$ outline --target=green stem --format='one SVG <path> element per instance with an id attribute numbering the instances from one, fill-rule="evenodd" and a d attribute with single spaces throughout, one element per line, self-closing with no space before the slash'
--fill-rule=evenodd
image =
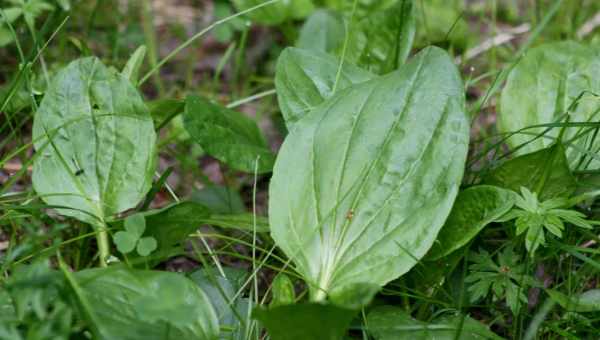
<path id="1" fill-rule="evenodd" d="M 97 243 L 99 254 L 99 263 L 100 267 L 107 267 L 107 263 L 106 261 L 110 254 L 109 246 L 109 242 L 106 224 L 102 223 L 98 229 L 96 235 Z"/>

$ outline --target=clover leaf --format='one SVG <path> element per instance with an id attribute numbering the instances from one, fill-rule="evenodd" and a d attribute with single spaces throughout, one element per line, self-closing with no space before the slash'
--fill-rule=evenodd
<path id="1" fill-rule="evenodd" d="M 140 256 L 149 256 L 157 247 L 157 242 L 155 238 L 150 236 L 142 237 L 146 227 L 145 219 L 143 215 L 139 214 L 129 216 L 125 219 L 124 226 L 125 230 L 115 233 L 113 239 L 119 252 L 126 254 L 131 252 L 135 249 Z"/>

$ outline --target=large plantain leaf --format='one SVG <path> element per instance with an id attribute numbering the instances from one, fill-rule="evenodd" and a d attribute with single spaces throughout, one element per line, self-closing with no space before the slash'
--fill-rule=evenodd
<path id="1" fill-rule="evenodd" d="M 330 289 L 343 290 L 343 286 L 351 287 L 361 283 L 382 285 L 406 272 L 428 251 L 450 211 L 461 181 L 468 146 L 469 128 L 460 76 L 447 53 L 437 47 L 426 49 L 395 73 L 345 89 L 323 103 L 298 122 L 283 144 L 275 166 L 270 189 L 269 214 L 272 235 L 277 244 L 293 261 L 310 286 L 313 299 L 321 300 Z"/>
<path id="2" fill-rule="evenodd" d="M 49 87 L 34 118 L 33 135 L 35 149 L 41 153 L 34 162 L 33 177 L 33 186 L 46 203 L 72 209 L 59 209 L 60 213 L 92 223 L 133 207 L 141 201 L 150 187 L 155 165 L 155 134 L 152 119 L 138 92 L 124 76 L 106 67 L 97 58 L 91 57 L 74 61 L 58 73 Z"/>
<path id="3" fill-rule="evenodd" d="M 75 277 L 81 293 L 79 297 L 82 303 L 92 307 L 89 318 L 99 332 L 102 339 L 119 339 L 126 340 L 149 339 L 165 340 L 174 339 L 214 339 L 218 336 L 219 328 L 216 314 L 210 301 L 200 287 L 187 278 L 179 274 L 164 272 L 136 270 L 121 268 L 89 269 L 76 273 Z"/>
<path id="4" fill-rule="evenodd" d="M 515 200 L 515 193 L 510 191 L 493 186 L 485 185 L 470 187 L 459 193 L 449 216 L 440 232 L 436 241 L 426 257 L 426 260 L 436 260 L 449 254 L 465 245 L 479 233 L 485 226 L 501 217 L 513 207 Z"/>
<path id="5" fill-rule="evenodd" d="M 193 139 L 209 154 L 237 170 L 253 173 L 256 169 L 260 174 L 271 171 L 275 157 L 269 148 L 257 125 L 254 121 L 240 113 L 210 102 L 206 99 L 198 96 L 187 96 L 186 101 L 184 115 L 185 128 Z"/>
<path id="6" fill-rule="evenodd" d="M 584 95 L 569 113 L 570 122 L 586 122 L 597 121 L 600 116 L 600 103 L 595 96 L 583 92 L 600 93 L 600 81 L 596 75 L 600 72 L 600 52 L 575 42 L 566 41 L 546 44 L 529 50 L 510 73 L 505 87 L 502 92 L 498 127 L 501 132 L 510 133 L 533 125 L 557 122 L 564 119 L 567 111 L 580 95 Z M 588 133 L 575 141 L 567 151 L 567 156 L 571 168 L 597 168 L 600 164 L 597 159 L 588 164 L 592 159 L 588 156 L 583 162 L 584 151 L 588 149 L 595 154 L 600 148 L 600 138 L 592 142 L 595 135 L 591 127 L 567 128 L 563 140 L 568 141 L 578 133 L 587 131 Z M 559 132 L 560 128 L 554 128 L 543 137 L 535 140 L 518 150 L 519 155 L 539 150 L 552 144 Z M 509 138 L 507 143 L 514 148 L 527 142 L 544 131 L 547 127 L 540 127 L 526 130 Z"/>
<path id="7" fill-rule="evenodd" d="M 322 52 L 293 48 L 286 48 L 281 54 L 277 63 L 275 81 L 279 105 L 287 126 L 289 129 L 312 109 L 333 95 L 335 90 L 341 90 L 353 84 L 364 82 L 373 78 L 372 74 L 348 63 L 344 63 L 338 79 L 337 75 L 340 61 L 334 57 Z M 336 77 L 338 80 L 336 88 Z"/>
<path id="8" fill-rule="evenodd" d="M 589 290 L 577 295 L 573 296 L 566 295 L 556 290 L 549 289 L 547 291 L 551 298 L 561 306 L 569 311 L 580 313 L 591 312 L 596 312 L 600 311 L 600 289 L 593 289 Z"/>
<path id="9" fill-rule="evenodd" d="M 503 339 L 490 330 L 482 323 L 467 316 L 456 315 L 442 316 L 429 323 L 414 319 L 401 308 L 389 306 L 383 306 L 375 309 L 369 313 L 367 320 L 368 328 L 371 335 L 377 340 L 390 340 L 401 339 L 424 340 L 453 340 L 457 339 L 466 340 Z"/>

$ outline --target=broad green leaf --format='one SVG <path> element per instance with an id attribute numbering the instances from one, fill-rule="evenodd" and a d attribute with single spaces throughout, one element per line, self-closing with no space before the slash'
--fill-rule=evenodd
<path id="1" fill-rule="evenodd" d="M 367 16 L 351 27 L 349 44 L 347 48 L 346 60 L 370 71 L 377 74 L 385 74 L 395 70 L 406 61 L 412 47 L 416 31 L 415 12 L 416 7 L 413 0 L 401 0 L 392 7 L 379 11 Z"/>
<path id="2" fill-rule="evenodd" d="M 355 310 L 358 310 L 369 305 L 381 288 L 379 285 L 368 283 L 350 283 L 352 284 L 338 286 L 329 291 L 328 300 L 337 306 Z"/>
<path id="3" fill-rule="evenodd" d="M 221 330 L 220 339 L 226 339 L 231 340 L 248 338 L 244 335 L 251 326 L 251 305 L 248 299 L 240 296 L 238 292 L 241 287 L 241 283 L 236 282 L 239 270 L 232 268 L 224 267 L 225 277 L 222 276 L 214 269 L 201 268 L 190 275 L 190 279 L 200 286 L 209 298 L 214 308 L 218 318 Z M 248 275 L 244 272 L 244 276 Z"/>
<path id="4" fill-rule="evenodd" d="M 137 85 L 139 71 L 144 61 L 147 49 L 144 44 L 136 49 L 127 62 L 124 68 L 121 73 L 122 73 L 124 77 L 128 78 L 134 85 Z"/>
<path id="5" fill-rule="evenodd" d="M 212 103 L 205 99 L 197 96 L 187 96 L 184 116 L 185 128 L 193 139 L 210 155 L 218 159 L 234 169 L 254 174 L 256 168 L 259 174 L 271 171 L 275 157 L 254 121 L 240 113 Z"/>
<path id="6" fill-rule="evenodd" d="M 275 276 L 272 282 L 271 286 L 272 298 L 271 302 L 268 306 L 271 308 L 279 306 L 284 305 L 294 304 L 296 299 L 294 285 L 290 278 L 284 273 L 280 273 Z"/>
<path id="7" fill-rule="evenodd" d="M 144 237 L 140 239 L 139 240 L 136 249 L 137 253 L 141 256 L 146 256 L 150 255 L 153 251 L 157 249 L 157 242 L 155 238 L 151 237 Z"/>
<path id="8" fill-rule="evenodd" d="M 329 290 L 342 285 L 363 284 L 383 285 L 406 272 L 428 251 L 449 213 L 461 183 L 468 145 L 469 125 L 464 106 L 464 93 L 459 73 L 448 54 L 439 48 L 432 47 L 424 50 L 398 71 L 386 76 L 350 87 L 337 93 L 300 120 L 284 141 L 275 166 L 270 186 L 269 215 L 272 236 L 276 243 L 294 263 L 309 285 L 313 299 L 321 301 Z"/>
<path id="9" fill-rule="evenodd" d="M 543 178 L 547 167 L 551 170 L 545 182 L 540 198 L 542 200 L 558 197 L 570 197 L 576 189 L 576 182 L 569 168 L 565 155 L 564 146 L 557 144 L 550 147 L 506 161 L 498 167 L 490 171 L 483 179 L 483 183 L 509 189 L 516 192 L 520 192 L 522 187 L 527 188 L 534 192 L 538 190 L 537 186 Z M 552 164 L 549 163 L 553 160 Z"/>
<path id="10" fill-rule="evenodd" d="M 307 50 L 312 50 L 327 53 L 333 53 L 341 49 L 345 38 L 346 30 L 343 17 L 336 12 L 327 10 L 317 10 L 305 22 L 300 31 L 298 40 L 295 46 Z"/>
<path id="11" fill-rule="evenodd" d="M 398 2 L 396 0 L 357 0 L 356 13 L 355 13 L 358 18 L 362 18 L 371 14 L 391 7 Z M 340 0 L 322 0 L 321 2 L 327 7 L 343 12 L 347 15 L 350 15 L 353 10 L 354 5 L 354 1 Z"/>
<path id="12" fill-rule="evenodd" d="M 414 319 L 401 308 L 389 306 L 378 307 L 369 313 L 367 318 L 368 332 L 377 340 L 390 340 L 401 339 L 424 340 L 453 340 L 457 339 L 466 340 L 499 339 L 503 339 L 490 331 L 487 326 L 467 316 L 456 315 L 444 316 L 436 319 L 429 323 Z"/>
<path id="13" fill-rule="evenodd" d="M 469 46 L 469 42 L 474 39 L 467 20 L 463 16 L 463 12 L 466 11 L 465 1 L 431 0 L 425 1 L 413 1 L 417 8 L 417 23 L 418 29 L 415 44 L 417 48 L 433 44 L 440 46 L 448 46 L 454 50 L 463 51 Z"/>
<path id="14" fill-rule="evenodd" d="M 594 76 L 600 72 L 600 54 L 597 50 L 572 41 L 563 41 L 541 45 L 529 50 L 509 74 L 506 84 L 502 92 L 498 120 L 498 128 L 500 132 L 509 133 L 534 125 L 552 123 L 563 121 L 567 112 L 571 122 L 596 122 L 600 116 L 600 101 L 592 93 L 600 93 L 600 81 Z M 593 156 L 600 150 L 600 143 L 593 132 L 595 128 L 589 127 L 567 128 L 563 141 L 571 140 L 576 134 L 586 132 L 588 133 L 577 139 L 567 150 L 567 159 L 572 169 L 599 168 L 600 162 L 588 156 L 583 160 L 585 150 L 589 149 Z M 540 150 L 552 144 L 559 133 L 561 127 L 555 127 L 544 136 L 531 141 L 536 136 L 541 134 L 548 127 L 540 127 L 526 130 L 509 138 L 508 143 L 513 149 L 527 142 L 532 141 L 517 151 L 519 155 Z M 575 100 L 583 94 L 575 106 Z"/>
<path id="15" fill-rule="evenodd" d="M 547 290 L 547 291 L 551 298 L 564 308 L 569 311 L 582 313 L 583 312 L 596 312 L 600 311 L 600 289 L 592 289 L 575 296 L 568 296 L 558 291 L 554 290 Z"/>
<path id="16" fill-rule="evenodd" d="M 472 239 L 488 224 L 499 218 L 507 212 L 513 207 L 515 200 L 515 195 L 513 192 L 496 187 L 487 185 L 481 185 L 468 188 L 459 193 L 449 216 L 441 230 L 435 243 L 425 258 L 427 260 L 436 260 L 442 258 L 467 244 Z"/>
<path id="17" fill-rule="evenodd" d="M 264 25 L 277 25 L 293 19 L 301 19 L 309 15 L 314 9 L 314 5 L 312 0 L 281 0 L 249 12 L 246 16 L 250 19 Z M 233 0 L 232 2 L 239 12 L 245 10 L 264 3 L 268 0 Z"/>
<path id="18" fill-rule="evenodd" d="M 152 339 L 215 339 L 219 332 L 218 324 L 215 312 L 207 296 L 198 286 L 184 276 L 174 273 L 151 271 L 133 270 L 122 268 L 105 268 L 80 271 L 75 274 L 83 299 L 92 307 L 93 314 L 90 321 L 96 324 L 103 339 L 121 339 L 125 340 Z"/>
<path id="19" fill-rule="evenodd" d="M 189 235 L 197 230 L 204 222 L 204 220 L 210 216 L 210 211 L 203 205 L 191 202 L 183 202 L 166 207 L 163 209 L 145 214 L 146 222 L 146 231 L 145 236 L 151 236 L 158 241 L 158 249 L 164 250 L 169 249 L 183 242 Z"/>
<path id="20" fill-rule="evenodd" d="M 69 207 L 73 209 L 57 209 L 61 214 L 71 216 L 89 223 L 96 223 L 118 213 L 135 207 L 144 197 L 150 187 L 155 165 L 155 145 L 156 135 L 151 117 L 140 95 L 127 78 L 103 65 L 97 58 L 91 57 L 77 60 L 69 64 L 54 77 L 35 115 L 33 126 L 33 138 L 36 151 L 42 154 L 35 158 L 33 170 L 33 187 L 45 202 L 52 205 Z"/>
<path id="21" fill-rule="evenodd" d="M 212 214 L 204 220 L 204 224 L 209 224 L 223 228 L 230 229 L 237 229 L 249 231 L 256 229 L 256 232 L 269 232 L 268 218 L 261 216 L 255 216 L 250 213 L 241 213 L 239 214 Z"/>
<path id="22" fill-rule="evenodd" d="M 309 304 L 301 304 L 285 305 L 267 309 L 257 308 L 253 311 L 253 317 L 261 322 L 272 340 L 341 340 L 357 311 L 326 304 L 311 303 Z"/>
<path id="23" fill-rule="evenodd" d="M 179 114 L 183 112 L 185 107 L 185 103 L 183 100 L 171 99 L 161 99 L 149 102 L 149 106 L 152 118 L 157 128 L 162 125 L 164 126 L 166 122 L 170 121 L 174 117 Z"/>
<path id="24" fill-rule="evenodd" d="M 338 78 L 339 60 L 332 56 L 322 52 L 293 48 L 286 48 L 280 55 L 277 63 L 275 81 L 279 105 L 288 129 L 292 128 L 299 120 L 305 116 L 314 108 L 332 96 L 335 91 L 339 91 L 354 84 L 361 83 L 371 79 L 375 76 L 348 63 L 344 63 Z"/>
<path id="25" fill-rule="evenodd" d="M 239 192 L 231 187 L 210 184 L 199 190 L 193 192 L 191 196 L 192 201 L 202 204 L 208 208 L 214 213 L 220 214 L 241 213 L 245 211 L 245 207 Z"/>

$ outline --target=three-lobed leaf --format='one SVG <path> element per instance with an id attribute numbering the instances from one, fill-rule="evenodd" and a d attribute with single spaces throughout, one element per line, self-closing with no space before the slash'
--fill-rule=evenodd
<path id="1" fill-rule="evenodd" d="M 75 217 L 83 221 L 95 224 L 113 215 L 134 207 L 142 200 L 150 187 L 155 165 L 155 144 L 156 136 L 151 116 L 140 95 L 127 78 L 103 65 L 97 58 L 91 57 L 74 61 L 58 73 L 52 81 L 35 115 L 33 129 L 34 146 L 39 155 L 35 158 L 33 170 L 33 187 L 45 202 L 51 205 L 67 207 L 58 210 L 61 214 Z"/>
<path id="2" fill-rule="evenodd" d="M 276 162 L 270 188 L 269 215 L 272 236 L 276 243 L 294 263 L 309 285 L 313 299 L 320 300 L 332 289 L 340 286 L 358 284 L 382 285 L 406 272 L 428 251 L 449 213 L 461 182 L 468 145 L 468 121 L 464 106 L 464 95 L 459 73 L 447 53 L 437 48 L 427 48 L 399 70 L 389 75 L 346 88 L 324 102 L 299 121 L 284 142 Z"/>
<path id="3" fill-rule="evenodd" d="M 185 127 L 190 135 L 206 152 L 234 169 L 250 173 L 263 173 L 271 171 L 275 157 L 269 148 L 257 125 L 254 121 L 240 113 L 210 102 L 206 99 L 198 96 L 187 96 L 185 104 L 184 119 Z"/>

